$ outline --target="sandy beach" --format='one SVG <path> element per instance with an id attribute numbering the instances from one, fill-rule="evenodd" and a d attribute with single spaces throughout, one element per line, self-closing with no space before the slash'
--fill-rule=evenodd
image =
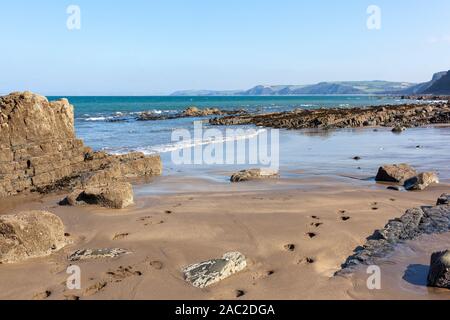
<path id="1" fill-rule="evenodd" d="M 1 202 L 0 214 L 9 214 L 31 209 L 48 210 L 61 217 L 73 243 L 50 257 L 1 266 L 0 281 L 2 288 L 0 299 L 31 299 L 49 295 L 47 299 L 62 299 L 78 297 L 84 299 L 235 299 L 237 289 L 245 293 L 241 299 L 449 299 L 450 295 L 447 290 L 425 289 L 421 278 L 415 286 L 403 279 L 405 270 L 404 248 L 391 257 L 392 261 L 383 268 L 382 290 L 370 291 L 365 286 L 367 276 L 364 269 L 354 275 L 334 276 L 344 261 L 375 229 L 382 228 L 388 220 L 402 215 L 406 209 L 417 206 L 434 205 L 436 198 L 449 188 L 448 184 L 434 186 L 422 192 L 393 192 L 371 182 L 356 182 L 352 179 L 324 177 L 253 182 L 241 185 L 221 185 L 207 180 L 167 177 L 159 177 L 152 182 L 156 186 L 173 185 L 179 183 L 192 185 L 193 191 L 176 191 L 163 195 L 138 195 L 133 207 L 117 211 L 88 207 L 62 207 L 57 204 L 63 195 L 26 197 L 15 197 Z M 249 265 L 246 270 L 207 289 L 194 288 L 184 281 L 181 269 L 187 265 L 219 256 L 228 251 L 239 251 L 246 255 Z M 129 249 L 131 254 L 112 260 L 97 260 L 78 263 L 82 271 L 82 290 L 67 290 L 66 283 L 67 256 L 79 248 L 113 248 Z M 414 244 L 405 244 L 409 249 L 408 264 L 420 263 L 426 264 L 432 249 L 443 249 L 442 240 L 447 241 L 449 235 L 443 235 L 434 248 Z M 145 186 L 138 186 L 134 187 L 137 195 Z M 202 188 L 219 191 L 202 192 Z"/>

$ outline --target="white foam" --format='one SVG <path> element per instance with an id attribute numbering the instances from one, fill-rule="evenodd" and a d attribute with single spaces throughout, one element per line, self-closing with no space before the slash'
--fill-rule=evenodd
<path id="1" fill-rule="evenodd" d="M 229 136 L 225 135 L 222 138 L 218 139 L 214 137 L 209 139 L 191 139 L 174 143 L 163 144 L 161 145 L 152 146 L 137 148 L 130 150 L 126 149 L 116 150 L 113 154 L 124 154 L 130 152 L 141 152 L 147 155 L 151 155 L 171 152 L 184 149 L 193 148 L 199 146 L 214 144 L 218 144 L 235 141 L 239 141 L 252 139 L 265 132 L 267 132 L 267 129 L 258 129 L 249 131 L 242 135 L 233 135 Z"/>

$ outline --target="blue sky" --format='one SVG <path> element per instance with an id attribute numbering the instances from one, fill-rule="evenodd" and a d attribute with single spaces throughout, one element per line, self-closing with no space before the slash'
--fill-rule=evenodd
<path id="1" fill-rule="evenodd" d="M 216 0 L 212 1 L 190 0 L 130 0 L 126 1 L 48 0 L 32 1 L 26 0 L 2 1 L 0 7 L 0 93 L 22 90 L 30 90 L 44 94 L 106 94 L 163 94 L 180 89 L 244 89 L 259 84 L 302 84 L 338 80 L 369 80 L 376 79 L 419 82 L 428 80 L 434 72 L 450 69 L 450 0 L 347 0 L 343 1 L 327 0 L 306 1 L 296 0 Z M 372 4 L 378 5 L 382 11 L 381 30 L 367 30 L 367 7 Z M 66 28 L 67 8 L 72 3 L 81 8 L 81 29 L 70 31 Z"/>

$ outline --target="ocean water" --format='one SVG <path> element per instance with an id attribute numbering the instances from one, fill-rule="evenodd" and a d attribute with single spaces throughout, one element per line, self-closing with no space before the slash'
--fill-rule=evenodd
<path id="1" fill-rule="evenodd" d="M 222 109 L 244 109 L 254 112 L 272 112 L 290 110 L 297 108 L 344 107 L 398 104 L 406 101 L 390 97 L 368 96 L 292 96 L 288 97 L 67 97 L 75 109 L 75 125 L 77 136 L 84 140 L 85 144 L 95 149 L 117 154 L 136 151 L 152 154 L 159 153 L 162 157 L 166 175 L 175 174 L 200 175 L 223 182 L 229 179 L 223 172 L 252 167 L 250 164 L 225 166 L 221 165 L 177 165 L 172 162 L 172 152 L 181 149 L 194 149 L 197 145 L 205 148 L 214 141 L 206 139 L 192 139 L 179 143 L 171 140 L 173 129 L 186 129 L 192 133 L 195 121 L 206 119 L 189 118 L 152 121 L 136 121 L 140 112 L 149 111 L 159 114 L 170 114 L 179 112 L 190 106 L 196 106 L 200 108 L 215 107 Z M 393 134 L 387 127 L 375 131 L 369 128 L 322 131 L 318 130 L 281 130 L 279 147 L 280 153 L 280 169 L 288 175 L 299 170 L 312 174 L 334 175 L 365 178 L 374 176 L 379 164 L 407 162 L 422 170 L 437 170 L 444 182 L 450 180 L 450 169 L 448 165 L 450 158 L 450 129 L 447 127 L 412 128 L 400 135 Z M 245 132 L 240 136 L 231 136 L 232 140 L 250 140 L 265 132 L 265 128 L 255 128 L 251 133 Z M 225 133 L 226 127 L 212 127 Z M 362 157 L 360 161 L 353 160 L 354 155 Z M 58 98 L 50 96 L 50 101 Z M 210 127 L 205 122 L 204 129 Z M 224 140 L 231 139 L 224 136 Z"/>
<path id="2" fill-rule="evenodd" d="M 142 151 L 149 154 L 172 150 L 171 135 L 173 129 L 182 128 L 192 129 L 194 118 L 141 122 L 135 120 L 140 112 L 149 111 L 158 114 L 173 114 L 181 111 L 190 106 L 195 106 L 200 108 L 215 107 L 226 110 L 245 109 L 254 112 L 271 112 L 291 110 L 297 108 L 310 109 L 324 107 L 345 107 L 403 103 L 404 101 L 391 97 L 369 96 L 291 96 L 287 97 L 67 97 L 75 109 L 75 127 L 78 136 L 84 140 L 86 144 L 97 150 L 104 150 L 115 153 L 119 153 L 131 151 Z M 61 97 L 49 97 L 50 101 Z"/>

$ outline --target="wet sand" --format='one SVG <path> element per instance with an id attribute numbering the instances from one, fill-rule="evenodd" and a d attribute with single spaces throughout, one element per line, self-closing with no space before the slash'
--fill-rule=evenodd
<path id="1" fill-rule="evenodd" d="M 425 205 L 433 205 L 440 194 L 449 191 L 449 184 L 435 185 L 422 192 L 395 192 L 373 182 L 341 177 L 318 176 L 283 177 L 279 180 L 254 182 L 234 185 L 209 179 L 169 176 L 156 178 L 151 185 L 135 187 L 136 205 L 124 210 L 110 210 L 92 207 L 61 207 L 56 204 L 64 195 L 19 197 L 3 200 L 0 205 L 0 214 L 10 214 L 31 209 L 45 209 L 61 217 L 74 243 L 49 257 L 30 260 L 23 263 L 0 266 L 0 299 L 32 299 L 36 295 L 47 291 L 52 294 L 46 299 L 63 299 L 76 296 L 82 299 L 236 299 L 236 289 L 246 292 L 240 299 L 433 299 L 450 299 L 450 293 L 424 289 L 422 284 L 413 285 L 410 278 L 403 279 L 406 268 L 411 264 L 424 265 L 418 269 L 422 274 L 432 252 L 443 247 L 449 235 L 441 235 L 434 246 L 420 240 L 405 246 L 413 248 L 409 251 L 401 248 L 384 265 L 382 290 L 374 292 L 367 290 L 364 285 L 367 277 L 362 271 L 347 277 L 333 276 L 348 256 L 376 229 L 383 227 L 389 219 L 401 216 L 407 208 Z M 207 289 L 196 289 L 184 281 L 181 269 L 186 265 L 221 256 L 228 251 L 240 251 L 248 257 L 249 265 L 246 270 Z M 115 259 L 79 262 L 82 273 L 82 290 L 69 291 L 65 285 L 69 253 L 82 248 L 125 248 L 134 253 Z M 285 248 L 289 243 L 296 246 L 292 251 Z"/>

